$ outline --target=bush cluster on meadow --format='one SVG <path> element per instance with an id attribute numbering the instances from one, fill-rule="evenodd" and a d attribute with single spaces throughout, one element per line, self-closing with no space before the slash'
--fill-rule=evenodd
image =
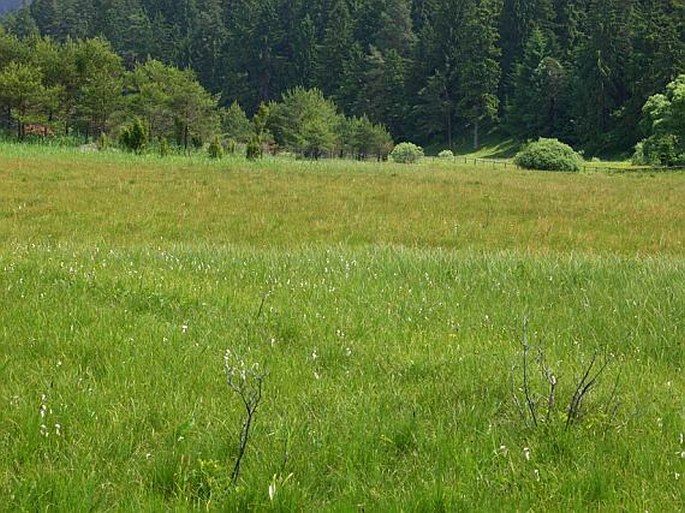
<path id="1" fill-rule="evenodd" d="M 561 171 L 580 171 L 583 161 L 582 157 L 568 145 L 556 139 L 540 138 L 536 141 L 528 144 L 515 156 L 514 160 L 515 164 L 526 169 Z"/>
<path id="2" fill-rule="evenodd" d="M 410 142 L 404 142 L 396 145 L 390 154 L 390 158 L 395 162 L 400 163 L 414 163 L 419 161 L 425 155 L 422 147 Z"/>

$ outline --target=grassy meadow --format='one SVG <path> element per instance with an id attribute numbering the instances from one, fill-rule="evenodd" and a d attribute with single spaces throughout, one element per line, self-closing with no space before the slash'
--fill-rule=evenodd
<path id="1" fill-rule="evenodd" d="M 0 156 L 0 511 L 682 511 L 685 507 L 685 173 L 550 173 L 431 160 L 412 166 L 377 163 L 223 159 L 140 156 L 2 144 Z M 225 350 L 265 372 L 263 390 L 237 480 L 231 481 L 244 415 L 242 399 L 226 385 Z M 591 377 L 607 363 L 583 399 L 577 420 L 567 425 L 567 407 L 595 354 Z M 530 348 L 525 384 L 522 347 L 525 321 Z M 550 384 L 545 369 L 555 374 L 555 403 L 549 414 Z M 527 410 L 525 388 L 537 414 L 535 427 Z"/>

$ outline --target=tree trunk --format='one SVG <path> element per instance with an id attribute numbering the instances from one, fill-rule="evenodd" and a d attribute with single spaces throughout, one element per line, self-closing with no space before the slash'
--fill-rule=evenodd
<path id="1" fill-rule="evenodd" d="M 447 123 L 448 147 L 451 150 L 453 150 L 452 124 L 451 115 L 451 110 L 448 105 L 446 112 L 447 115 L 446 118 Z"/>
<path id="2" fill-rule="evenodd" d="M 474 149 L 478 149 L 479 145 L 479 121 L 477 118 L 474 122 L 473 146 Z"/>

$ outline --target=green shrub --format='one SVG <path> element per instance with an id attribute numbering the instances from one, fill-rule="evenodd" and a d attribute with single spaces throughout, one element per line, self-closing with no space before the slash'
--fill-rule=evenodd
<path id="1" fill-rule="evenodd" d="M 653 135 L 648 138 L 643 140 L 636 145 L 634 154 L 632 158 L 633 164 L 642 165 L 665 166 L 674 166 L 685 165 L 685 152 L 680 153 L 678 135 L 667 133 Z"/>
<path id="2" fill-rule="evenodd" d="M 676 166 L 685 165 L 685 74 L 681 74 L 677 78 L 667 85 L 663 93 L 658 93 L 648 98 L 642 109 L 641 127 L 648 137 L 636 145 L 633 163 L 661 166 Z"/>
<path id="3" fill-rule="evenodd" d="M 221 159 L 223 156 L 223 147 L 219 138 L 216 136 L 212 138 L 212 139 L 208 147 L 208 153 L 210 158 L 215 159 Z"/>
<path id="4" fill-rule="evenodd" d="M 221 113 L 222 122 L 221 123 L 224 137 L 226 137 L 237 142 L 244 143 L 248 142 L 253 132 L 253 127 L 245 112 L 236 100 L 231 105 Z"/>
<path id="5" fill-rule="evenodd" d="M 171 149 L 168 141 L 166 137 L 161 137 L 159 140 L 159 151 L 160 157 L 165 157 L 169 155 L 171 151 Z"/>
<path id="6" fill-rule="evenodd" d="M 238 144 L 236 140 L 232 138 L 230 138 L 226 141 L 226 145 L 225 149 L 228 154 L 235 154 L 237 147 Z"/>
<path id="7" fill-rule="evenodd" d="M 129 151 L 137 153 L 141 153 L 147 144 L 147 131 L 143 121 L 139 118 L 135 118 L 133 121 L 122 127 L 119 138 L 119 140 L 122 146 Z"/>
<path id="8" fill-rule="evenodd" d="M 421 147 L 409 142 L 403 142 L 396 145 L 390 154 L 390 158 L 395 162 L 402 163 L 414 163 L 419 161 L 424 156 L 424 152 Z"/>
<path id="9" fill-rule="evenodd" d="M 257 136 L 253 136 L 248 142 L 246 149 L 246 158 L 250 160 L 255 160 L 262 157 L 263 153 L 261 142 Z"/>
<path id="10" fill-rule="evenodd" d="M 439 151 L 438 157 L 442 159 L 449 159 L 454 157 L 454 154 L 451 150 L 447 149 L 440 152 Z"/>
<path id="11" fill-rule="evenodd" d="M 111 142 L 109 136 L 104 132 L 102 132 L 97 139 L 96 143 L 97 149 L 101 151 L 106 150 L 111 146 Z"/>
<path id="12" fill-rule="evenodd" d="M 562 171 L 580 171 L 583 161 L 581 156 L 568 145 L 561 142 L 556 139 L 539 138 L 538 141 L 527 144 L 514 158 L 514 162 L 519 166 L 528 169 Z"/>
<path id="13" fill-rule="evenodd" d="M 196 150 L 200 150 L 203 146 L 204 143 L 202 138 L 200 135 L 194 134 L 196 135 L 192 135 L 190 140 L 192 147 Z"/>

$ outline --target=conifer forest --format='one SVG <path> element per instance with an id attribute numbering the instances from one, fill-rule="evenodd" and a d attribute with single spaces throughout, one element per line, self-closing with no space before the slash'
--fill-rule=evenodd
<path id="1" fill-rule="evenodd" d="M 22 74 L 23 83 L 33 83 L 49 105 L 49 117 L 88 135 L 116 124 L 120 97 L 139 90 L 154 73 L 186 74 L 201 99 L 184 120 L 149 119 L 151 123 L 176 124 L 177 141 L 182 144 L 193 121 L 205 109 L 237 109 L 252 118 L 261 104 L 281 100 L 287 91 L 315 89 L 344 116 L 385 127 L 395 141 L 409 140 L 423 145 L 438 143 L 448 147 L 466 139 L 476 147 L 487 132 L 522 141 L 542 136 L 559 138 L 590 155 L 629 152 L 646 135 L 642 115 L 644 103 L 685 71 L 685 2 L 681 0 L 182 0 L 32 0 L 3 16 L 0 40 L 0 70 Z M 18 112 L 31 107 L 28 101 L 11 107 Z M 72 52 L 70 70 L 62 69 L 69 60 L 59 53 Z M 89 46 L 77 57 L 79 45 Z M 2 99 L 7 109 L 11 101 Z"/>

